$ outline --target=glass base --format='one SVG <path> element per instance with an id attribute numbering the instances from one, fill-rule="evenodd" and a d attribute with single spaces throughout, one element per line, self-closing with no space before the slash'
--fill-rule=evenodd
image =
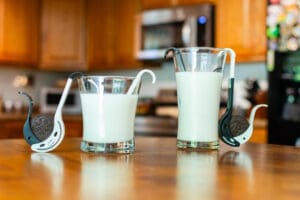
<path id="1" fill-rule="evenodd" d="M 111 143 L 96 143 L 85 141 L 83 140 L 81 143 L 81 150 L 85 152 L 112 153 L 130 153 L 134 152 L 135 148 L 134 139 L 131 140 L 123 142 Z"/>
<path id="2" fill-rule="evenodd" d="M 219 148 L 219 141 L 206 142 L 192 141 L 188 141 L 177 139 L 177 147 L 181 149 L 197 149 L 210 150 L 214 150 Z"/>

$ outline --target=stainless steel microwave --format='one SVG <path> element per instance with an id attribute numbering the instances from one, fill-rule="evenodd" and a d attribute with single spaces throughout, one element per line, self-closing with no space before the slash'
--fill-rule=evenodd
<path id="1" fill-rule="evenodd" d="M 214 47 L 214 5 L 208 3 L 197 5 L 166 8 L 162 9 L 148 10 L 141 12 L 136 18 L 135 36 L 136 40 L 135 53 L 137 59 L 142 60 L 153 60 L 162 59 L 166 48 L 171 47 L 182 47 L 201 46 Z"/>
<path id="2" fill-rule="evenodd" d="M 47 87 L 45 87 L 41 89 L 40 96 L 40 109 L 41 113 L 55 113 L 56 110 L 62 94 L 63 92 L 63 88 Z M 70 89 L 69 94 L 68 92 L 67 98 L 64 105 L 62 109 L 62 112 L 66 114 L 80 114 L 81 112 L 81 104 L 80 97 L 78 89 Z"/>

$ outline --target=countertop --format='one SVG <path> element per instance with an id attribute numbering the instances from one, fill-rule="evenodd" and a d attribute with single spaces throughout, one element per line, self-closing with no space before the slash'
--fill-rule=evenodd
<path id="1" fill-rule="evenodd" d="M 85 153 L 80 150 L 80 138 L 65 138 L 61 145 L 53 153 L 33 153 L 23 139 L 8 139 L 0 140 L 0 199 L 131 199 L 182 199 L 186 200 L 201 199 L 299 199 L 300 193 L 300 149 L 295 147 L 264 144 L 247 143 L 239 148 L 232 148 L 222 143 L 218 151 L 206 151 L 192 152 L 177 150 L 175 137 L 136 137 L 136 153 L 123 155 L 115 154 L 103 154 Z"/>

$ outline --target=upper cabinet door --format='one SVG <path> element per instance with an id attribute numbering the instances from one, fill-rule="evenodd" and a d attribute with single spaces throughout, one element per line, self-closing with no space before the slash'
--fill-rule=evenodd
<path id="1" fill-rule="evenodd" d="M 109 68 L 113 64 L 114 60 L 114 28 L 113 30 L 114 24 L 114 3 L 112 0 L 106 1 L 92 0 L 88 0 L 87 3 L 87 53 L 88 51 L 87 57 L 89 69 L 94 70 L 105 68 Z"/>
<path id="2" fill-rule="evenodd" d="M 0 0 L 0 61 L 3 63 L 14 63 L 36 65 L 38 58 L 38 53 L 39 17 L 39 0 Z"/>
<path id="3" fill-rule="evenodd" d="M 176 5 L 178 0 L 139 0 L 141 1 L 141 5 L 142 9 L 152 9 L 159 8 L 168 7 Z"/>
<path id="4" fill-rule="evenodd" d="M 71 70 L 85 70 L 86 68 L 85 29 L 85 0 L 42 0 L 42 27 L 41 50 L 41 55 L 40 68 L 44 69 L 64 71 Z"/>
<path id="5" fill-rule="evenodd" d="M 87 3 L 87 36 L 88 62 L 89 70 L 100 70 L 121 69 L 136 68 L 142 65 L 136 60 L 134 54 L 134 33 L 135 17 L 139 10 L 139 0 L 131 0 L 129 4 L 127 0 L 112 0 L 108 1 L 90 0 Z"/>
<path id="6" fill-rule="evenodd" d="M 115 6 L 115 41 L 115 45 L 114 51 L 115 59 L 115 63 L 118 67 L 123 65 L 123 68 L 133 68 L 140 67 L 142 64 L 135 57 L 135 51 L 134 53 L 135 45 L 135 22 L 136 16 L 140 8 L 139 5 L 138 0 L 132 0 L 130 5 L 127 0 L 118 0 Z"/>
<path id="7" fill-rule="evenodd" d="M 266 36 L 265 32 L 266 26 L 266 7 L 267 3 L 266 0 L 217 0 L 216 29 L 216 46 L 221 48 L 225 48 L 225 47 L 234 49 L 237 55 L 237 61 L 243 62 L 246 61 L 265 61 L 266 55 Z"/>

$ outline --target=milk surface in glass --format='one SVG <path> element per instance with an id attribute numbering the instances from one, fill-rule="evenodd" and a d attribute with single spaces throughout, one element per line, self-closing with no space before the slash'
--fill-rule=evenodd
<path id="1" fill-rule="evenodd" d="M 81 98 L 83 118 L 83 140 L 85 141 L 97 143 L 112 143 L 128 141 L 133 139 L 134 135 L 134 121 L 138 96 L 139 95 L 119 94 L 103 94 L 103 95 L 95 93 L 81 93 Z"/>
<path id="2" fill-rule="evenodd" d="M 178 97 L 179 115 L 178 134 L 177 138 L 180 140 L 190 141 L 209 142 L 218 141 L 218 121 L 220 102 L 220 98 L 222 78 L 222 73 L 218 72 L 176 72 L 176 78 Z"/>

